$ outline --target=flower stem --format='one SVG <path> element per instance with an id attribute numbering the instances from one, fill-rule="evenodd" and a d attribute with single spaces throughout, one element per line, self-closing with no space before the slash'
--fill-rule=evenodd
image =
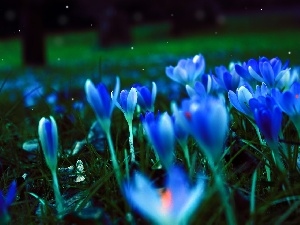
<path id="1" fill-rule="evenodd" d="M 268 141 L 270 142 L 267 142 L 272 152 L 272 154 L 274 161 L 275 165 L 278 167 L 281 172 L 284 172 L 284 166 L 282 161 L 281 160 L 281 159 L 278 147 L 278 142 Z"/>
<path id="2" fill-rule="evenodd" d="M 219 192 L 220 197 L 223 205 L 225 209 L 225 214 L 227 222 L 228 225 L 235 225 L 237 224 L 232 206 L 231 206 L 228 197 L 227 199 L 228 193 L 225 188 L 223 181 L 223 179 L 219 172 L 220 171 L 217 171 L 215 164 L 214 166 L 214 161 L 213 161 L 210 156 L 210 159 L 208 159 L 208 163 L 213 174 L 215 180 L 215 184 Z"/>
<path id="3" fill-rule="evenodd" d="M 112 140 L 111 135 L 109 131 L 106 132 L 107 141 L 108 139 L 109 149 L 110 153 L 113 166 L 114 172 L 119 186 L 121 189 L 121 174 L 119 165 L 117 161 L 115 151 Z"/>
<path id="4" fill-rule="evenodd" d="M 53 187 L 56 204 L 56 207 L 59 219 L 61 217 L 64 210 L 63 201 L 63 199 L 60 192 L 59 187 L 57 176 L 57 174 L 56 170 L 53 170 L 52 172 L 51 170 L 53 182 Z"/>
<path id="5" fill-rule="evenodd" d="M 185 159 L 186 159 L 187 165 L 189 169 L 190 174 L 191 174 L 191 170 L 190 172 L 191 168 L 190 157 L 188 146 L 186 141 L 180 141 L 179 143 L 183 151 Z"/>
<path id="6" fill-rule="evenodd" d="M 128 120 L 129 134 L 129 142 L 130 150 L 131 162 L 135 162 L 135 154 L 133 142 L 133 135 L 132 120 Z"/>

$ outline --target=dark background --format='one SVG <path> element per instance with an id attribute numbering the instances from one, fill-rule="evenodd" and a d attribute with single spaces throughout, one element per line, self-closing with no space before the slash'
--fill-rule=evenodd
<path id="1" fill-rule="evenodd" d="M 53 32 L 68 32 L 76 30 L 96 30 L 98 35 L 97 46 L 101 48 L 106 48 L 117 45 L 128 45 L 132 43 L 132 27 L 138 25 L 166 22 L 170 24 L 169 35 L 174 36 L 181 36 L 196 31 L 210 29 L 224 24 L 228 15 L 235 20 L 239 20 L 243 17 L 245 25 L 245 30 L 254 30 L 258 28 L 269 29 L 267 28 L 279 29 L 290 26 L 298 27 L 300 23 L 300 3 L 296 0 L 268 0 L 264 1 L 254 0 L 187 0 L 183 1 L 175 0 L 112 0 L 108 1 L 96 0 L 1 0 L 0 9 L 0 40 L 17 37 L 21 39 L 23 65 L 28 66 L 43 66 L 46 64 L 45 47 L 45 36 Z M 259 21 L 260 24 L 251 23 L 252 19 L 258 16 L 265 15 L 274 15 L 281 20 L 278 24 L 279 19 L 270 22 L 263 25 L 264 21 L 264 16 Z M 258 15 L 257 12 L 263 12 Z"/>
<path id="2" fill-rule="evenodd" d="M 1 0 L 0 9 L 0 37 L 10 37 L 18 34 L 18 30 L 24 28 L 24 14 L 30 9 L 32 14 L 40 14 L 36 17 L 41 19 L 43 28 L 47 31 L 62 31 L 87 28 L 91 29 L 91 24 L 101 24 L 118 15 L 119 19 L 125 21 L 130 25 L 142 23 L 155 22 L 169 20 L 177 24 L 181 20 L 192 22 L 216 23 L 219 15 L 229 13 L 246 13 L 261 8 L 273 10 L 291 10 L 300 5 L 299 1 L 295 0 L 268 0 L 264 1 L 258 0 L 187 0 L 183 1 L 175 0 L 154 0 L 150 1 L 140 0 L 112 0 L 108 1 L 96 0 Z M 37 23 L 41 21 L 34 21 Z"/>

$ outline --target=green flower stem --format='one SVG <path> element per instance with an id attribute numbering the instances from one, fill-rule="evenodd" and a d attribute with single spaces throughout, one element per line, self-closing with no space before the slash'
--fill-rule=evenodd
<path id="1" fill-rule="evenodd" d="M 258 137 L 261 145 L 264 145 L 264 142 L 263 142 L 259 128 L 254 122 L 249 119 L 250 122 L 253 126 L 254 127 Z"/>
<path id="2" fill-rule="evenodd" d="M 53 170 L 52 172 L 51 170 L 53 182 L 53 187 L 56 204 L 56 207 L 59 219 L 61 217 L 64 210 L 63 198 L 62 197 L 60 192 L 59 187 L 57 176 L 57 174 L 56 170 Z"/>
<path id="3" fill-rule="evenodd" d="M 187 142 L 188 141 L 180 141 L 179 144 L 181 147 L 183 151 L 185 159 L 186 159 L 187 167 L 188 165 L 189 170 L 191 170 L 190 156 L 188 147 Z M 191 175 L 191 171 L 189 171 L 190 173 Z"/>
<path id="4" fill-rule="evenodd" d="M 119 165 L 117 161 L 115 151 L 112 140 L 111 135 L 109 131 L 106 131 L 106 136 L 108 141 L 109 147 L 109 149 L 110 153 L 113 166 L 114 172 L 119 186 L 121 189 L 121 174 Z"/>
<path id="5" fill-rule="evenodd" d="M 9 212 L 6 212 L 0 216 L 0 220 L 2 225 L 7 225 L 11 224 L 11 218 L 9 214 L 7 213 Z"/>
<path id="6" fill-rule="evenodd" d="M 208 156 L 208 163 L 212 172 L 213 176 L 214 176 L 215 184 L 219 193 L 224 208 L 226 219 L 228 225 L 237 225 L 235 215 L 232 207 L 230 204 L 230 200 L 227 196 L 229 195 L 225 188 L 225 187 L 222 176 L 221 175 L 214 164 L 214 162 L 211 157 Z"/>
<path id="7" fill-rule="evenodd" d="M 277 143 L 272 141 L 270 141 L 267 143 L 270 148 L 272 152 L 272 154 L 275 164 L 279 169 L 282 172 L 284 172 L 284 166 L 282 161 L 281 160 L 279 152 L 278 143 L 277 141 Z"/>
<path id="8" fill-rule="evenodd" d="M 129 140 L 130 150 L 131 162 L 135 162 L 135 154 L 133 142 L 133 131 L 132 120 L 127 120 L 129 129 Z"/>

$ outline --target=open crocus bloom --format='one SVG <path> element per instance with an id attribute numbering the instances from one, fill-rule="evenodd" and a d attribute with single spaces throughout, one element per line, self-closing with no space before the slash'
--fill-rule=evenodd
<path id="1" fill-rule="evenodd" d="M 193 85 L 197 78 L 203 75 L 204 74 L 205 66 L 205 62 L 204 58 L 201 54 L 197 54 L 199 55 L 195 55 L 193 58 L 183 59 L 179 60 L 177 65 L 175 67 L 171 66 L 166 67 L 165 72 L 168 77 L 176 82 L 177 82 L 184 85 L 189 85 L 193 86 Z"/>
<path id="2" fill-rule="evenodd" d="M 198 179 L 194 187 L 191 186 L 186 175 L 180 167 L 174 166 L 168 170 L 168 174 L 165 187 L 163 190 L 159 190 L 146 178 L 138 172 L 135 173 L 133 179 L 125 183 L 124 188 L 124 194 L 131 206 L 155 224 L 160 224 L 162 225 L 171 224 L 175 225 L 180 224 L 187 224 L 190 217 L 197 207 L 202 199 L 202 196 L 204 192 L 204 180 L 199 178 Z"/>

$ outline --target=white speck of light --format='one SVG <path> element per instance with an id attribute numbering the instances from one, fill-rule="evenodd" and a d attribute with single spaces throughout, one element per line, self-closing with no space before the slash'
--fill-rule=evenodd
<path id="1" fill-rule="evenodd" d="M 166 43 L 168 44 L 170 42 L 167 41 Z"/>
<path id="2" fill-rule="evenodd" d="M 142 70 L 144 71 L 144 67 Z"/>
<path id="3" fill-rule="evenodd" d="M 2 61 L 4 60 L 3 58 Z"/>
<path id="4" fill-rule="evenodd" d="M 72 101 L 74 101 L 74 98 L 71 98 Z"/>
<path id="5" fill-rule="evenodd" d="M 91 26 L 93 26 L 92 23 Z"/>
<path id="6" fill-rule="evenodd" d="M 56 60 L 60 61 L 60 58 L 59 58 Z"/>
<path id="7" fill-rule="evenodd" d="M 216 32 L 215 30 L 215 34 L 218 34 L 217 30 Z"/>
<path id="8" fill-rule="evenodd" d="M 132 50 L 135 48 L 132 46 L 131 49 Z"/>
<path id="9" fill-rule="evenodd" d="M 19 31 L 20 33 L 20 28 Z"/>
<path id="10" fill-rule="evenodd" d="M 67 10 L 69 7 L 67 4 L 66 6 Z"/>
<path id="11" fill-rule="evenodd" d="M 261 7 L 261 12 L 263 10 Z"/>
<path id="12" fill-rule="evenodd" d="M 291 52 L 291 51 L 289 51 L 288 53 L 290 56 Z"/>

